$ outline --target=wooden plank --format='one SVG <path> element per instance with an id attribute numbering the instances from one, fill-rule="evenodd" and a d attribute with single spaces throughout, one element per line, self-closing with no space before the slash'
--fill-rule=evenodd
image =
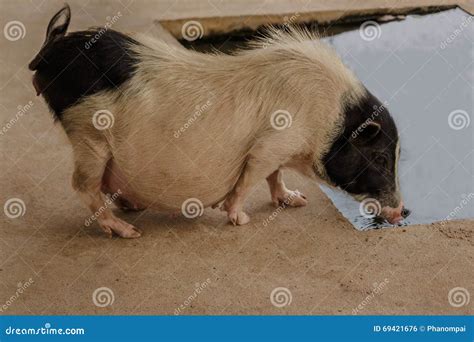
<path id="1" fill-rule="evenodd" d="M 457 5 L 468 6 L 468 0 L 392 0 L 388 1 L 372 0 L 335 0 L 331 1 L 271 0 L 263 2 L 254 0 L 241 0 L 239 1 L 223 1 L 216 3 L 212 1 L 198 1 L 188 2 L 178 1 L 164 13 L 157 15 L 157 20 L 174 36 L 181 39 L 187 22 L 196 20 L 202 27 L 202 36 L 206 36 L 242 30 L 255 30 L 262 25 L 271 24 L 299 23 L 316 21 L 321 24 L 349 21 L 357 17 L 368 17 L 386 14 L 405 14 L 415 12 L 432 11 L 452 7 Z"/>
<path id="2" fill-rule="evenodd" d="M 148 10 L 153 13 L 152 8 L 155 7 L 160 12 L 154 12 L 158 20 L 172 20 L 196 18 L 254 16 L 276 15 L 298 13 L 325 12 L 332 12 L 372 11 L 374 10 L 385 11 L 390 10 L 395 11 L 406 8 L 420 8 L 434 6 L 440 7 L 454 5 L 472 3 L 472 0 L 328 0 L 265 0 L 267 1 L 256 0 L 164 0 L 153 2 L 148 2 Z M 144 0 L 137 0 L 136 2 L 140 3 Z"/>
<path id="3" fill-rule="evenodd" d="M 474 15 L 474 2 L 468 2 L 464 4 L 460 4 L 460 7 L 465 11 L 471 15 Z"/>
<path id="4" fill-rule="evenodd" d="M 151 33 L 151 34 L 167 42 L 172 45 L 181 45 L 177 39 L 168 31 L 156 20 L 155 19 L 153 29 L 148 32 Z"/>

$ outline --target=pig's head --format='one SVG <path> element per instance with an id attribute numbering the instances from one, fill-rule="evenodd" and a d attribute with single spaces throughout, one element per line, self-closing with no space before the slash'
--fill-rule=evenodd
<path id="1" fill-rule="evenodd" d="M 343 126 L 339 135 L 333 142 L 329 151 L 323 158 L 326 173 L 328 180 L 331 184 L 339 187 L 347 192 L 360 201 L 366 198 L 372 198 L 379 201 L 381 212 L 376 213 L 392 223 L 396 223 L 408 215 L 409 211 L 405 209 L 400 195 L 398 175 L 398 163 L 400 152 L 399 138 L 396 126 L 385 105 L 380 102 L 377 98 L 367 91 L 364 95 L 350 105 L 345 106 Z"/>

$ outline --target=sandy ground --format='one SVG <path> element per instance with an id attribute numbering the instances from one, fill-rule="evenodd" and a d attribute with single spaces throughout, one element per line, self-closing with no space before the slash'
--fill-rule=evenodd
<path id="1" fill-rule="evenodd" d="M 439 224 L 364 232 L 358 232 L 342 216 L 313 182 L 292 174 L 287 175 L 288 185 L 304 192 L 311 201 L 307 207 L 280 211 L 271 222 L 265 221 L 274 212 L 265 183 L 260 183 L 246 204 L 252 223 L 242 227 L 227 225 L 225 215 L 209 208 L 199 219 L 173 218 L 153 212 L 118 214 L 144 230 L 144 236 L 138 240 L 107 239 L 96 225 L 84 228 L 84 221 L 90 214 L 70 187 L 72 168 L 71 150 L 66 142 L 60 126 L 54 125 L 43 101 L 35 96 L 26 65 L 42 43 L 45 29 L 51 15 L 60 5 L 59 1 L 48 1 L 34 8 L 29 2 L 1 1 L 0 14 L 2 27 L 10 20 L 20 20 L 26 27 L 26 37 L 14 42 L 0 37 L 0 122 L 3 128 L 16 115 L 18 108 L 32 102 L 31 108 L 0 136 L 1 170 L 0 177 L 0 205 L 12 198 L 20 198 L 25 204 L 24 216 L 10 218 L 0 212 L 0 314 L 331 314 L 352 314 L 357 307 L 360 314 L 473 314 L 473 300 L 458 308 L 448 302 L 449 291 L 459 286 L 474 295 L 473 250 L 474 222 L 450 222 L 443 227 Z M 78 1 L 70 1 L 73 5 L 73 29 L 102 24 L 105 17 L 120 11 L 130 14 L 119 2 L 107 6 L 87 5 L 81 10 Z M 152 31 L 150 13 L 134 4 L 138 16 L 126 15 L 116 27 Z M 107 287 L 114 303 L 103 308 L 94 304 L 93 292 L 100 287 Z M 280 291 L 285 306 L 272 305 L 271 292 L 280 287 L 288 289 Z"/>

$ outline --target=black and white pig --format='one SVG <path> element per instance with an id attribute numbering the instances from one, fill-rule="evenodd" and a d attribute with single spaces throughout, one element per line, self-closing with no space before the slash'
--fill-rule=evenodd
<path id="1" fill-rule="evenodd" d="M 347 191 L 357 199 L 374 198 L 380 203 L 382 216 L 392 223 L 398 222 L 406 213 L 400 196 L 397 167 L 400 152 L 397 128 L 385 105 L 379 102 L 343 64 L 334 51 L 310 34 L 296 30 L 284 33 L 274 30 L 254 48 L 231 55 L 197 53 L 155 38 L 139 35 L 129 36 L 110 29 L 98 28 L 66 34 L 70 19 L 70 9 L 67 5 L 50 20 L 44 45 L 28 67 L 34 71 L 33 83 L 38 94 L 43 96 L 55 118 L 61 123 L 72 145 L 74 157 L 73 187 L 96 216 L 98 224 L 108 234 L 115 233 L 124 238 L 140 237 L 140 230 L 118 218 L 105 203 L 105 194 L 120 194 L 117 203 L 131 209 L 151 208 L 166 211 L 178 211 L 189 198 L 196 199 L 205 207 L 221 205 L 232 224 L 245 225 L 250 219 L 241 208 L 252 187 L 265 178 L 268 182 L 272 200 L 276 204 L 283 202 L 288 206 L 302 206 L 307 204 L 306 196 L 286 188 L 282 178 L 282 169 L 289 168 Z"/>

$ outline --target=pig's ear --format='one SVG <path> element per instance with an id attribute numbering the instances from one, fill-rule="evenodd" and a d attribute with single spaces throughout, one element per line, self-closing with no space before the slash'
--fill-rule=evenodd
<path id="1" fill-rule="evenodd" d="M 354 144 L 364 144 L 369 142 L 377 136 L 380 132 L 381 128 L 380 124 L 379 124 L 375 122 L 371 121 L 367 123 L 365 123 L 365 122 L 358 127 L 356 131 L 354 131 L 350 138 L 350 142 Z"/>

